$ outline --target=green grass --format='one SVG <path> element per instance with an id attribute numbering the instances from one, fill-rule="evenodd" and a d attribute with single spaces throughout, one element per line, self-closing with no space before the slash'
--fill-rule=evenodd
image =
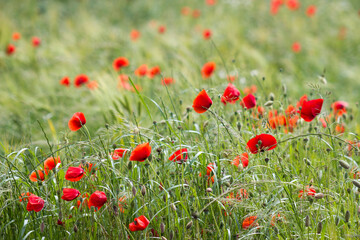
<path id="1" fill-rule="evenodd" d="M 153 229 L 167 239 L 355 239 L 359 231 L 359 191 L 353 184 L 353 168 L 357 168 L 359 163 L 358 148 L 349 153 L 347 140 L 357 140 L 359 132 L 358 90 L 360 86 L 358 65 L 360 35 L 358 31 L 360 2 L 356 0 L 313 1 L 303 0 L 299 10 L 291 11 L 284 5 L 276 16 L 271 16 L 268 1 L 220 1 L 214 6 L 208 6 L 202 1 L 129 0 L 117 1 L 0 1 L 0 48 L 4 50 L 9 43 L 16 44 L 16 53 L 8 57 L 4 51 L 0 52 L 0 234 L 3 239 L 128 239 L 154 239 Z M 300 97 L 305 94 L 311 99 L 324 98 L 321 118 L 333 113 L 330 107 L 334 101 L 343 100 L 349 103 L 347 113 L 336 121 L 332 118 L 325 129 L 317 118 L 311 122 L 299 121 L 293 132 L 285 133 L 283 126 L 272 130 L 267 123 L 270 109 L 283 114 L 289 104 L 295 105 Z M 262 106 L 274 96 L 273 106 L 265 107 L 264 117 L 255 118 L 252 110 L 244 110 L 238 103 L 224 105 L 219 101 L 228 83 L 226 79 L 227 72 L 239 77 L 232 83 L 244 94 L 244 87 L 257 85 L 257 105 Z M 230 164 L 235 157 L 246 151 L 246 144 L 249 139 L 260 133 L 268 133 L 274 136 L 279 144 L 274 150 L 258 154 L 249 154 L 249 166 L 241 170 Z M 76 188 L 83 194 L 98 190 L 106 193 L 107 203 L 98 211 L 76 208 L 76 201 L 66 202 L 60 199 L 64 187 Z M 121 160 L 112 161 L 111 152 L 117 147 L 132 149 L 143 142 L 149 142 L 152 148 L 152 155 L 145 162 L 130 162 L 128 154 Z M 129 75 L 132 83 L 142 86 L 140 92 L 117 89 L 119 72 L 113 70 L 112 61 L 119 56 L 127 56 L 131 65 L 120 72 Z M 35 170 L 43 167 L 43 163 L 49 156 L 61 156 L 61 166 L 48 174 L 44 182 L 30 182 L 29 175 Z M 161 67 L 162 77 L 174 77 L 174 85 L 162 86 L 160 75 L 152 79 L 134 76 L 134 70 L 142 64 Z M 68 88 L 58 84 L 62 77 L 69 76 L 71 81 L 82 72 L 99 83 L 99 89 L 75 88 L 73 84 Z M 69 166 L 94 163 L 93 174 L 87 174 L 81 181 L 72 183 L 64 178 Z M 191 108 L 193 100 L 201 89 L 206 89 L 213 102 L 210 111 L 200 115 Z M 23 192 L 32 192 L 45 200 L 45 208 L 38 213 L 26 211 L 26 203 L 18 201 Z M 87 123 L 79 132 L 70 132 L 67 124 L 74 112 L 84 112 Z M 142 214 L 151 221 L 145 231 L 129 232 L 129 223 Z M 168 160 L 171 154 L 181 148 L 188 148 L 189 158 L 186 164 L 177 164 Z M 200 68 L 209 60 L 218 64 L 214 75 L 206 80 L 201 77 Z M 298 198 L 299 192 L 308 185 L 313 185 L 317 192 L 326 195 L 320 199 L 312 197 Z M 201 9 L 201 16 L 197 19 L 180 15 L 182 6 Z M 242 223 L 247 216 L 257 216 L 258 227 L 243 230 Z M 238 201 L 225 198 L 240 189 L 246 189 L 249 197 Z M 216 163 L 213 183 L 207 182 L 206 167 L 210 163 Z M 305 8 L 313 3 L 319 8 L 313 19 L 305 16 Z M 131 29 L 138 29 L 142 35 L 135 43 L 129 37 Z M 205 27 L 213 31 L 212 40 L 204 40 L 201 33 Z M 31 44 L 31 36 L 38 36 L 42 41 L 41 46 L 35 49 Z M 301 53 L 292 53 L 291 46 L 296 40 L 302 44 Z M 162 36 L 152 24 L 166 24 L 166 31 Z M 338 122 L 345 124 L 345 132 L 340 134 L 334 130 Z M 125 211 L 121 212 L 118 206 L 120 197 L 126 197 Z M 23 37 L 15 43 L 11 38 L 13 32 L 20 32 Z M 350 166 L 349 170 L 340 166 L 339 160 L 346 161 Z M 272 217 L 279 214 L 281 219 L 272 226 Z M 346 28 L 345 38 L 339 38 L 340 28 Z M 319 79 L 322 74 L 326 79 L 326 84 Z M 65 222 L 62 226 L 57 224 L 58 220 Z M 161 223 L 166 226 L 161 233 Z M 351 217 L 345 217 L 347 210 Z"/>

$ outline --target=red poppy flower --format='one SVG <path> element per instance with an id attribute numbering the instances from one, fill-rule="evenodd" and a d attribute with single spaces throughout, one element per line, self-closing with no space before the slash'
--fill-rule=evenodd
<path id="1" fill-rule="evenodd" d="M 257 89 L 256 85 L 251 85 L 253 86 L 247 87 L 244 88 L 244 92 L 246 95 L 251 94 L 255 94 L 257 90 Z"/>
<path id="2" fill-rule="evenodd" d="M 199 113 L 200 114 L 206 112 L 211 106 L 213 102 L 212 102 L 211 98 L 210 98 L 205 90 L 202 90 L 197 96 L 194 100 L 193 103 L 192 107 L 194 108 L 195 112 Z"/>
<path id="3" fill-rule="evenodd" d="M 210 6 L 215 5 L 216 4 L 216 0 L 205 0 L 206 4 Z"/>
<path id="4" fill-rule="evenodd" d="M 39 46 L 41 42 L 40 38 L 36 37 L 32 37 L 32 44 L 34 47 L 38 47 Z"/>
<path id="5" fill-rule="evenodd" d="M 94 81 L 90 81 L 90 82 L 86 84 L 87 88 L 91 90 L 97 89 L 99 85 L 98 85 L 97 81 L 93 80 Z"/>
<path id="6" fill-rule="evenodd" d="M 92 168 L 95 164 L 87 162 L 86 163 L 85 165 L 80 164 L 79 167 L 84 169 L 86 172 L 86 173 L 90 173 L 94 174 L 96 172 L 94 171 L 98 169 L 97 168 L 93 171 L 92 172 Z"/>
<path id="7" fill-rule="evenodd" d="M 161 24 L 158 28 L 158 32 L 161 34 L 165 33 L 166 29 L 166 26 L 162 25 Z"/>
<path id="8" fill-rule="evenodd" d="M 193 18 L 197 18 L 200 17 L 201 13 L 201 11 L 197 9 L 194 9 L 192 14 Z"/>
<path id="9" fill-rule="evenodd" d="M 214 62 L 208 62 L 204 64 L 202 68 L 201 73 L 203 77 L 204 78 L 208 78 L 212 75 L 216 68 L 216 63 Z"/>
<path id="10" fill-rule="evenodd" d="M 240 159 L 244 168 L 246 168 L 247 167 L 249 162 L 248 157 L 248 152 L 247 154 L 246 152 L 242 154 L 240 158 L 240 156 L 236 156 L 236 157 L 232 162 L 231 164 L 236 165 L 234 166 L 238 167 L 240 163 Z"/>
<path id="11" fill-rule="evenodd" d="M 112 155 L 112 159 L 114 160 L 118 160 L 123 157 L 126 153 L 126 152 L 130 150 L 126 149 L 120 148 L 116 148 L 113 153 Z"/>
<path id="12" fill-rule="evenodd" d="M 338 133 L 344 133 L 345 132 L 345 128 L 344 124 L 337 124 L 335 128 L 335 131 Z"/>
<path id="13" fill-rule="evenodd" d="M 65 179 L 70 181 L 73 182 L 79 181 L 84 175 L 85 172 L 83 168 L 79 167 L 69 167 L 65 175 Z"/>
<path id="14" fill-rule="evenodd" d="M 42 210 L 44 206 L 44 200 L 41 198 L 33 194 L 31 194 L 28 200 L 27 207 L 27 211 L 33 211 L 38 212 Z"/>
<path id="15" fill-rule="evenodd" d="M 65 76 L 67 77 L 65 77 L 60 80 L 60 84 L 65 86 L 68 87 L 70 86 L 70 81 L 69 77 Z"/>
<path id="16" fill-rule="evenodd" d="M 294 42 L 292 46 L 292 49 L 294 53 L 299 53 L 301 50 L 301 44 L 298 42 Z"/>
<path id="17" fill-rule="evenodd" d="M 290 105 L 288 105 L 287 109 L 285 111 L 287 117 L 290 117 L 295 115 L 296 113 L 296 108 L 294 106 Z"/>
<path id="18" fill-rule="evenodd" d="M 170 85 L 174 83 L 176 81 L 172 78 L 170 77 L 166 77 L 162 79 L 161 84 L 165 86 L 166 85 Z"/>
<path id="19" fill-rule="evenodd" d="M 244 220 L 242 224 L 242 228 L 245 229 L 247 229 L 255 226 L 258 225 L 255 221 L 256 221 L 257 217 L 258 216 L 250 216 L 245 219 Z"/>
<path id="20" fill-rule="evenodd" d="M 191 11 L 191 8 L 186 6 L 181 9 L 181 14 L 185 16 L 189 15 Z"/>
<path id="21" fill-rule="evenodd" d="M 316 100 L 305 101 L 301 109 L 300 114 L 301 118 L 308 122 L 312 121 L 316 116 L 320 114 L 322 107 L 323 103 L 323 99 L 314 99 Z"/>
<path id="22" fill-rule="evenodd" d="M 33 172 L 32 172 L 30 176 L 31 177 L 29 177 L 32 182 L 37 182 L 38 180 L 40 181 L 44 181 L 45 177 L 43 170 L 37 170 Z"/>
<path id="23" fill-rule="evenodd" d="M 228 74 L 227 79 L 229 82 L 234 82 L 237 77 L 238 76 L 229 75 Z"/>
<path id="24" fill-rule="evenodd" d="M 63 190 L 63 194 L 61 198 L 62 199 L 66 201 L 71 201 L 75 199 L 79 196 L 80 196 L 80 192 L 76 189 L 68 188 L 64 188 Z"/>
<path id="25" fill-rule="evenodd" d="M 80 87 L 88 82 L 89 80 L 88 76 L 84 74 L 82 74 L 78 75 L 74 80 L 74 83 L 75 87 L 79 88 Z"/>
<path id="26" fill-rule="evenodd" d="M 139 31 L 135 29 L 133 29 L 130 34 L 131 39 L 132 41 L 136 41 L 141 35 Z"/>
<path id="27" fill-rule="evenodd" d="M 251 153 L 255 154 L 259 152 L 268 151 L 273 149 L 276 148 L 277 144 L 276 138 L 269 134 L 259 134 L 261 135 L 256 135 L 255 137 L 251 139 L 247 142 L 247 146 Z"/>
<path id="28" fill-rule="evenodd" d="M 120 57 L 116 58 L 113 62 L 113 67 L 115 71 L 117 71 L 124 67 L 125 67 L 129 66 L 129 62 L 127 58 L 123 57 Z"/>
<path id="29" fill-rule="evenodd" d="M 15 41 L 19 40 L 21 38 L 21 34 L 17 32 L 14 32 L 12 36 L 12 39 Z"/>
<path id="30" fill-rule="evenodd" d="M 14 45 L 10 44 L 9 44 L 6 49 L 6 53 L 7 55 L 11 55 L 15 52 L 16 48 Z"/>
<path id="31" fill-rule="evenodd" d="M 344 101 L 337 101 L 332 104 L 331 105 L 332 110 L 333 108 L 334 114 L 335 115 L 336 115 L 338 111 L 343 110 L 346 112 L 346 108 L 348 107 L 348 103 Z"/>
<path id="32" fill-rule="evenodd" d="M 270 11 L 272 15 L 276 15 L 277 14 L 280 7 L 284 3 L 283 0 L 272 0 L 271 5 Z"/>
<path id="33" fill-rule="evenodd" d="M 98 211 L 107 201 L 107 198 L 105 193 L 101 191 L 95 191 L 90 197 L 88 202 L 88 206 L 90 209 L 92 205 L 93 206 L 97 208 Z"/>
<path id="34" fill-rule="evenodd" d="M 185 148 L 178 150 L 172 154 L 169 158 L 170 161 L 176 162 L 180 164 L 181 164 L 187 160 L 188 158 L 188 150 Z"/>
<path id="35" fill-rule="evenodd" d="M 223 96 L 221 97 L 221 101 L 225 106 L 227 102 L 233 104 L 238 100 L 239 100 L 240 92 L 233 84 L 229 83 L 223 94 Z"/>
<path id="36" fill-rule="evenodd" d="M 19 200 L 20 202 L 24 201 L 25 202 L 26 200 L 27 202 L 30 196 L 31 195 L 33 194 L 30 192 L 26 192 L 28 193 L 22 193 L 20 197 L 19 195 Z"/>
<path id="37" fill-rule="evenodd" d="M 308 7 L 306 11 L 306 15 L 309 17 L 311 17 L 315 15 L 316 14 L 316 10 L 317 10 L 316 6 L 312 5 Z"/>
<path id="38" fill-rule="evenodd" d="M 301 198 L 303 198 L 304 191 L 308 196 L 314 196 L 316 193 L 316 189 L 315 191 L 314 187 L 310 186 L 312 187 L 306 186 L 305 191 L 304 190 L 300 190 L 299 193 L 298 197 Z"/>
<path id="39" fill-rule="evenodd" d="M 146 64 L 142 64 L 144 65 L 141 65 L 136 69 L 134 73 L 135 73 L 136 76 L 138 76 L 142 77 L 147 75 L 148 69 L 147 65 Z"/>
<path id="40" fill-rule="evenodd" d="M 203 32 L 203 38 L 206 39 L 210 39 L 212 35 L 212 33 L 210 29 L 205 29 Z"/>
<path id="41" fill-rule="evenodd" d="M 49 171 L 50 171 L 54 168 L 55 168 L 57 164 L 61 163 L 60 157 L 55 158 L 51 157 L 47 158 L 44 162 L 44 166 L 45 174 L 47 175 Z"/>
<path id="42" fill-rule="evenodd" d="M 307 95 L 303 95 L 300 99 L 298 103 L 297 101 L 296 109 L 297 107 L 298 109 L 303 106 L 304 102 L 308 101 L 308 99 Z"/>
<path id="43" fill-rule="evenodd" d="M 207 166 L 207 170 L 206 175 L 209 176 L 210 176 L 212 172 L 213 172 L 216 167 L 216 164 L 214 163 L 209 163 Z"/>
<path id="44" fill-rule="evenodd" d="M 288 0 L 287 3 L 288 8 L 291 10 L 297 10 L 300 6 L 300 2 L 299 4 L 298 0 Z"/>
<path id="45" fill-rule="evenodd" d="M 77 206 L 76 204 L 77 208 L 79 208 L 84 206 L 88 206 L 88 200 L 89 196 L 88 193 L 86 193 L 82 195 L 81 198 L 83 200 L 77 200 Z"/>
<path id="46" fill-rule="evenodd" d="M 139 217 L 134 219 L 134 222 L 129 224 L 129 227 L 130 231 L 141 231 L 146 229 L 150 222 L 144 215 L 143 215 Z"/>
<path id="47" fill-rule="evenodd" d="M 125 212 L 126 204 L 127 206 L 126 200 L 126 196 L 122 196 L 124 197 L 120 197 L 119 200 L 119 211 L 123 213 Z"/>
<path id="48" fill-rule="evenodd" d="M 129 160 L 132 161 L 137 161 L 142 162 L 144 161 L 150 156 L 152 148 L 151 147 L 149 144 L 150 143 L 144 143 L 135 147 L 135 148 L 131 153 Z"/>
<path id="49" fill-rule="evenodd" d="M 155 77 L 156 75 L 160 74 L 161 71 L 159 66 L 156 66 L 152 68 L 148 71 L 148 77 L 151 78 Z"/>
<path id="50" fill-rule="evenodd" d="M 78 131 L 82 126 L 86 124 L 86 120 L 84 114 L 81 112 L 76 112 L 69 121 L 68 124 L 69 129 L 72 131 Z"/>
<path id="51" fill-rule="evenodd" d="M 255 97 L 251 94 L 249 94 L 243 98 L 242 101 L 243 105 L 248 109 L 254 108 L 256 105 L 256 101 Z"/>

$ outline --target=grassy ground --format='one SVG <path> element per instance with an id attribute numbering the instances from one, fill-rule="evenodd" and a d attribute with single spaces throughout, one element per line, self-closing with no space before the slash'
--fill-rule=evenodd
<path id="1" fill-rule="evenodd" d="M 356 141 L 360 132 L 358 107 L 360 36 L 358 31 L 360 2 L 356 0 L 312 1 L 303 0 L 299 9 L 292 11 L 284 4 L 276 15 L 270 14 L 270 2 L 245 0 L 221 1 L 210 7 L 203 1 L 125 1 L 0 1 L 0 47 L 5 50 L 9 43 L 16 45 L 16 52 L 10 56 L 0 51 L 0 155 L 0 235 L 5 239 L 101 239 L 147 239 L 164 237 L 168 239 L 341 239 L 356 238 L 360 222 L 358 211 L 359 191 L 352 183 L 359 161 L 357 149 L 349 150 L 347 140 Z M 299 120 L 293 131 L 286 133 L 284 126 L 273 128 L 268 124 L 272 109 L 284 114 L 289 104 L 295 105 L 305 93 L 310 99 L 323 98 L 324 102 L 321 114 L 310 123 Z M 234 83 L 244 97 L 245 88 L 256 85 L 257 106 L 263 106 L 271 100 L 273 104 L 266 106 L 263 116 L 257 116 L 255 109 L 245 110 L 239 103 L 223 105 L 220 98 L 228 84 L 227 74 L 236 76 Z M 66 202 L 60 199 L 64 187 L 77 189 L 83 194 L 104 191 L 108 202 L 99 210 L 76 207 L 76 201 Z M 121 160 L 112 160 L 111 153 L 116 148 L 134 149 L 137 145 L 150 142 L 153 154 L 144 162 L 129 162 L 129 153 Z M 274 150 L 252 155 L 245 146 L 248 140 L 261 133 L 272 134 L 279 143 Z M 43 168 L 44 160 L 51 156 L 60 156 L 61 164 L 40 182 L 31 182 L 29 176 L 34 170 Z M 19 195 L 30 191 L 45 200 L 45 206 L 39 213 L 27 212 L 25 201 L 19 202 Z M 64 178 L 68 167 L 94 163 L 93 171 L 77 182 L 70 182 Z M 210 111 L 199 115 L 192 108 L 193 100 L 203 88 L 213 101 Z M 324 129 L 319 119 L 332 114 L 331 104 L 338 100 L 349 102 L 348 112 L 336 120 L 332 116 Z M 161 75 L 152 78 L 135 76 L 134 70 L 142 64 L 161 67 Z M 69 130 L 68 121 L 75 112 L 84 112 L 87 121 L 85 126 L 75 133 Z M 78 74 L 85 74 L 98 83 L 98 88 L 91 90 L 86 87 L 74 88 L 73 81 Z M 118 88 L 118 74 L 128 74 L 133 83 L 142 87 L 140 92 Z M 129 223 L 143 214 L 151 221 L 145 231 L 129 232 Z M 167 160 L 179 148 L 188 148 L 190 158 L 182 165 Z M 202 79 L 201 67 L 208 61 L 216 62 L 216 70 L 209 79 Z M 233 159 L 245 152 L 249 152 L 249 165 L 245 168 L 238 168 L 231 164 Z M 117 73 L 112 66 L 113 60 L 120 56 L 128 58 L 131 64 Z M 299 191 L 310 185 L 321 195 L 299 198 Z M 180 15 L 184 5 L 202 12 L 198 18 Z M 244 218 L 257 215 L 256 224 L 246 230 L 242 226 Z M 215 163 L 217 167 L 209 174 L 214 177 L 214 184 L 205 176 L 208 163 Z M 305 14 L 306 8 L 314 3 L 318 10 L 312 18 Z M 133 42 L 129 35 L 133 28 L 141 32 L 140 38 Z M 161 84 L 161 77 L 172 77 L 176 83 L 166 86 Z M 70 76 L 71 86 L 67 88 L 58 82 L 65 76 Z M 206 41 L 202 35 L 203 29 L 212 29 L 212 38 Z M 34 48 L 31 43 L 33 35 L 41 39 L 40 47 Z M 239 199 L 231 197 L 244 188 L 248 194 Z M 301 51 L 296 53 L 291 49 L 294 42 L 301 43 Z M 14 32 L 22 33 L 18 41 L 11 40 Z M 345 128 L 343 134 L 335 130 L 341 123 Z M 163 34 L 157 33 L 160 25 L 167 26 Z M 345 161 L 350 167 L 340 165 L 339 160 Z"/>

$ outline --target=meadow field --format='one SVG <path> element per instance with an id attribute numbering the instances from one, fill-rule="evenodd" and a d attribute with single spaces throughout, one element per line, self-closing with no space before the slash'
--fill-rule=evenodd
<path id="1" fill-rule="evenodd" d="M 87 0 L 39 1 L 0 0 L 0 239 L 292 239 L 360 239 L 360 156 L 359 94 L 360 86 L 360 0 L 113 0 L 105 1 Z"/>

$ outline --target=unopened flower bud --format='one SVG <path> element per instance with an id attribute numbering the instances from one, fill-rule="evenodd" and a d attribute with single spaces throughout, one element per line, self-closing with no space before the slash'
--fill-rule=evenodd
<path id="1" fill-rule="evenodd" d="M 345 169 L 349 169 L 350 167 L 348 163 L 342 160 L 340 160 L 339 163 L 341 166 L 342 167 Z"/>
<path id="2" fill-rule="evenodd" d="M 192 219 L 191 221 L 186 224 L 186 229 L 190 229 L 192 227 L 193 223 Z"/>
<path id="3" fill-rule="evenodd" d="M 141 189 L 141 193 L 144 197 L 146 194 L 146 188 L 144 184 Z"/>

